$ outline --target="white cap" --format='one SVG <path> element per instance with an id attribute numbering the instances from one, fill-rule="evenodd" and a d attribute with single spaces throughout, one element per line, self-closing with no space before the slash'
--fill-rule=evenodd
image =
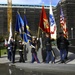
<path id="1" fill-rule="evenodd" d="M 32 36 L 32 38 L 36 38 L 36 36 Z"/>
<path id="2" fill-rule="evenodd" d="M 22 42 L 20 39 L 19 42 Z"/>

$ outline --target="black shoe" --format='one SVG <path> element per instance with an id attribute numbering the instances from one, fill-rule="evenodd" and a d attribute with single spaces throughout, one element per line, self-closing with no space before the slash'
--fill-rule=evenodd
<path id="1" fill-rule="evenodd" d="M 55 62 L 51 62 L 51 64 L 55 64 Z"/>
<path id="2" fill-rule="evenodd" d="M 24 63 L 25 63 L 25 61 L 21 61 Z"/>
<path id="3" fill-rule="evenodd" d="M 68 60 L 68 57 L 66 57 L 65 60 Z"/>
<path id="4" fill-rule="evenodd" d="M 13 64 L 17 62 L 12 62 Z"/>
<path id="5" fill-rule="evenodd" d="M 65 63 L 64 59 L 63 61 L 62 59 L 61 63 Z"/>
<path id="6" fill-rule="evenodd" d="M 21 62 L 21 60 L 18 61 Z"/>

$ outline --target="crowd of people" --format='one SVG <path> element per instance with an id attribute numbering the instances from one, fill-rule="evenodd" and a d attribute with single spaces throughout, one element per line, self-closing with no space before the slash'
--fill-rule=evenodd
<path id="1" fill-rule="evenodd" d="M 42 51 L 41 55 L 42 53 L 42 62 L 47 63 L 49 63 L 51 60 L 51 63 L 55 63 L 55 57 L 56 59 L 55 53 L 52 48 L 52 42 L 55 40 L 50 38 L 50 34 L 48 33 L 45 34 L 45 40 L 44 38 L 45 43 L 44 47 L 45 45 L 45 52 L 44 50 L 40 50 Z M 60 59 L 61 63 L 65 63 L 65 62 L 68 58 L 68 49 L 69 43 L 68 39 L 65 38 L 63 32 L 61 32 L 60 31 L 59 36 L 56 40 L 58 50 L 59 48 L 60 55 Z M 15 58 L 16 50 L 16 46 L 17 46 L 13 38 L 14 37 L 11 37 L 10 42 L 11 43 L 7 45 L 7 47 L 8 59 L 13 63 L 15 63 Z M 31 54 L 32 56 L 31 63 L 34 63 L 36 61 L 37 63 L 41 63 L 40 62 L 37 55 L 37 50 L 38 52 L 37 47 L 38 41 L 36 37 L 32 37 L 31 46 Z M 24 50 L 22 49 L 26 49 L 24 46 L 24 45 L 20 39 L 18 49 L 19 49 L 19 53 L 20 57 L 19 58 L 19 62 L 23 62 L 24 63 L 26 59 L 26 55 L 24 58 L 24 54 L 25 52 L 26 54 L 26 50 L 24 53 Z M 43 49 L 42 47 L 41 49 Z"/>

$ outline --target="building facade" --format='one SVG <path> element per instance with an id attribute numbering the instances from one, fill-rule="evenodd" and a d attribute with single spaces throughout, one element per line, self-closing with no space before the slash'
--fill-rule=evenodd
<path id="1" fill-rule="evenodd" d="M 17 11 L 19 11 L 22 18 L 23 20 L 24 18 L 24 12 L 25 10 L 26 19 L 27 17 L 28 24 L 30 28 L 32 36 L 33 35 L 37 35 L 39 23 L 41 12 L 42 7 L 40 6 L 35 6 L 37 5 L 34 6 L 30 5 L 32 6 L 27 5 L 29 6 L 25 5 L 27 6 L 23 5 L 12 5 L 12 24 L 13 34 L 15 31 L 16 19 Z M 8 8 L 6 4 L 2 4 L 1 6 L 0 4 L 0 35 L 8 35 L 8 28 L 7 25 L 8 27 L 7 23 L 8 25 L 7 20 L 8 16 L 7 15 L 7 8 Z M 47 18 L 49 15 L 49 7 L 47 6 L 45 6 L 46 14 L 47 12 Z"/>
<path id="2" fill-rule="evenodd" d="M 59 33 L 60 29 L 60 14 L 59 16 L 60 12 L 60 11 L 61 6 L 64 14 L 64 18 L 65 16 L 66 20 L 68 31 L 68 38 L 70 39 L 74 39 L 75 37 L 75 0 L 60 0 L 56 8 L 57 10 L 57 17 L 56 21 L 58 30 Z"/>

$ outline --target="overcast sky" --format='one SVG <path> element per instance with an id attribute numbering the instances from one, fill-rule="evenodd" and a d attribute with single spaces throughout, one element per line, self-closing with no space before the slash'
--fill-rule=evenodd
<path id="1" fill-rule="evenodd" d="M 27 4 L 32 5 L 42 5 L 43 2 L 45 6 L 46 5 L 50 5 L 50 0 L 12 0 L 12 4 L 20 4 L 25 5 L 23 4 L 29 5 Z M 61 0 L 51 0 L 51 4 L 53 5 L 57 5 L 57 3 Z M 0 0 L 0 4 L 7 4 L 7 0 Z"/>

